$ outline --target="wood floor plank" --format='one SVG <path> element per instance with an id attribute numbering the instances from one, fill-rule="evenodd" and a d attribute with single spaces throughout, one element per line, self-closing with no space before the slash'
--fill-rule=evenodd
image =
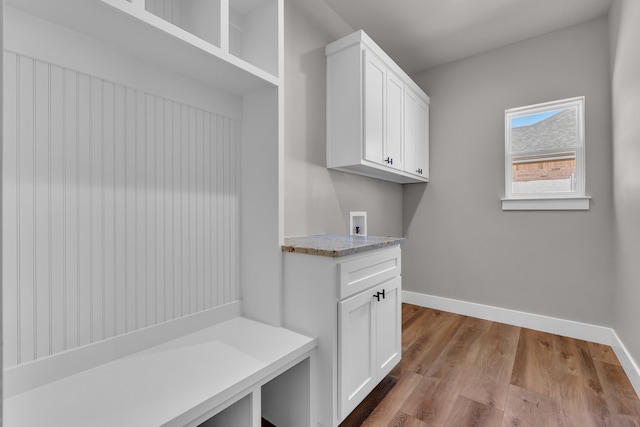
<path id="1" fill-rule="evenodd" d="M 415 313 L 405 322 L 403 322 L 402 339 L 402 343 L 403 351 L 407 351 L 408 347 L 420 341 L 428 342 L 430 326 L 433 317 L 436 316 L 435 312 L 431 310 L 424 310 Z"/>
<path id="2" fill-rule="evenodd" d="M 590 382 L 592 388 L 601 389 L 598 375 L 596 371 L 593 358 L 589 349 L 589 343 L 581 340 L 549 334 L 554 344 L 554 349 L 557 353 L 556 363 L 561 367 L 564 372 L 582 377 L 586 379 Z"/>
<path id="3" fill-rule="evenodd" d="M 390 375 L 397 380 L 395 386 L 368 416 L 362 425 L 380 427 L 396 426 L 425 427 L 510 426 L 561 427 L 640 426 L 640 400 L 610 347 L 565 337 L 405 304 L 403 310 L 403 359 Z"/>
<path id="4" fill-rule="evenodd" d="M 402 322 L 403 329 L 408 326 L 408 322 L 412 320 L 414 316 L 422 314 L 426 312 L 423 308 L 415 305 L 409 304 L 403 304 L 401 308 L 401 312 Z"/>
<path id="5" fill-rule="evenodd" d="M 607 403 L 602 390 L 599 386 L 594 384 L 591 380 L 581 376 L 565 374 L 559 378 L 557 386 L 553 391 L 553 395 L 558 403 L 559 417 L 559 425 L 562 427 L 590 427 L 611 426 L 611 418 Z"/>
<path id="6" fill-rule="evenodd" d="M 638 397 L 631 383 L 620 365 L 614 365 L 596 360 L 594 363 L 603 387 L 613 395 L 627 398 L 638 399 Z"/>
<path id="7" fill-rule="evenodd" d="M 504 410 L 516 352 L 519 338 L 520 328 L 495 322 L 483 337 L 482 346 L 477 357 L 469 369 L 467 380 L 460 394 L 470 399 L 489 406 Z"/>
<path id="8" fill-rule="evenodd" d="M 520 334 L 511 380 L 511 384 L 549 396 L 560 375 L 564 371 L 564 367 L 557 365 L 557 357 L 554 351 L 552 339 L 548 334 L 530 329 L 522 328 Z"/>
<path id="9" fill-rule="evenodd" d="M 446 376 L 450 370 L 470 365 L 475 359 L 483 344 L 481 337 L 488 332 L 462 324 L 441 351 L 437 358 L 433 362 L 430 366 L 422 366 L 417 372 L 426 376 L 431 377 L 442 378 Z"/>
<path id="10" fill-rule="evenodd" d="M 436 378 L 425 377 L 419 374 L 415 374 L 419 379 L 418 383 L 411 394 L 407 398 L 406 400 L 402 402 L 399 410 L 403 413 L 410 415 L 418 419 L 423 419 L 420 415 L 424 406 L 431 400 L 437 387 L 440 382 L 440 380 Z"/>
<path id="11" fill-rule="evenodd" d="M 462 377 L 462 372 L 457 369 L 449 370 L 445 378 L 424 377 L 416 391 L 421 390 L 420 394 L 415 394 L 409 398 L 405 405 L 402 406 L 402 411 L 426 423 L 430 426 L 442 426 L 449 416 L 453 408 L 459 393 L 460 382 Z"/>
<path id="12" fill-rule="evenodd" d="M 509 386 L 509 393 L 502 423 L 502 427 L 554 427 L 558 426 L 558 407 L 555 399 L 549 396 L 529 390 L 513 385 Z"/>
<path id="13" fill-rule="evenodd" d="M 619 420 L 633 421 L 640 426 L 640 401 L 628 378 L 624 372 L 621 366 L 607 363 L 597 360 L 596 359 L 595 364 L 612 419 Z"/>
<path id="14" fill-rule="evenodd" d="M 443 312 L 434 312 L 434 316 L 429 317 L 429 326 L 416 342 L 408 346 L 407 350 L 403 352 L 402 369 L 423 374 L 434 362 L 439 356 L 442 350 L 450 340 L 464 321 L 464 316 Z"/>
<path id="15" fill-rule="evenodd" d="M 464 326 L 468 326 L 483 330 L 487 330 L 490 329 L 494 322 L 488 320 L 471 317 L 466 317 L 466 318 L 463 324 Z"/>
<path id="16" fill-rule="evenodd" d="M 387 376 L 381 381 L 367 397 L 364 401 L 359 404 L 341 423 L 339 427 L 358 427 L 378 408 L 380 404 L 386 397 L 390 393 L 396 389 L 395 387 L 398 381 L 395 377 Z"/>
<path id="17" fill-rule="evenodd" d="M 640 422 L 638 422 L 638 418 L 636 416 L 620 414 L 612 415 L 612 426 L 617 427 L 640 427 Z"/>
<path id="18" fill-rule="evenodd" d="M 449 366 L 448 369 L 440 371 L 444 376 L 439 378 L 433 377 L 424 377 L 424 393 L 419 397 L 413 396 L 408 400 L 407 405 L 402 407 L 403 412 L 413 416 L 425 422 L 431 426 L 447 426 L 446 421 L 451 415 L 454 410 L 457 410 L 456 403 L 461 391 L 468 380 L 468 365 L 462 364 L 453 366 Z"/>
<path id="19" fill-rule="evenodd" d="M 402 412 L 398 412 L 394 418 L 389 423 L 384 426 L 386 427 L 430 427 L 426 423 L 411 416 Z"/>
<path id="20" fill-rule="evenodd" d="M 592 358 L 599 361 L 615 365 L 620 366 L 620 363 L 616 356 L 611 347 L 602 344 L 590 342 L 589 341 L 588 346 Z"/>
<path id="21" fill-rule="evenodd" d="M 553 348 L 560 356 L 558 360 L 562 365 L 565 373 L 576 375 L 584 374 L 581 371 L 582 365 L 581 363 L 583 359 L 582 354 L 585 350 L 589 360 L 591 360 L 590 354 L 585 342 L 586 347 L 584 350 L 578 341 L 570 338 L 554 335 L 550 335 L 553 343 Z"/>
<path id="22" fill-rule="evenodd" d="M 459 396 L 455 404 L 455 410 L 452 412 L 444 425 L 451 426 L 480 427 L 500 427 L 502 422 L 503 415 L 503 411 L 467 398 L 463 396 Z"/>
<path id="23" fill-rule="evenodd" d="M 367 418 L 362 425 L 367 426 L 387 426 L 393 421 L 402 406 L 414 392 L 423 377 L 412 372 L 406 372 L 398 381 L 395 386 L 376 407 Z"/>

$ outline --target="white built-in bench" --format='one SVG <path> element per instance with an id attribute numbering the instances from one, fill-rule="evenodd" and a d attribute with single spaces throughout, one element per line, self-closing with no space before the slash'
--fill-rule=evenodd
<path id="1" fill-rule="evenodd" d="M 311 366 L 316 345 L 316 340 L 284 329 L 236 316 L 184 335 L 180 334 L 181 325 L 159 325 L 173 329 L 169 334 L 177 337 L 58 379 L 52 369 L 74 370 L 68 365 L 83 354 L 66 354 L 54 361 L 34 362 L 27 366 L 4 371 L 15 394 L 4 400 L 4 425 L 19 427 L 88 427 L 199 426 L 260 426 L 261 415 L 278 426 L 308 426 L 312 424 Z M 137 338 L 151 342 L 164 331 L 158 330 L 146 335 L 133 333 L 123 339 L 133 342 Z M 98 348 L 73 350 L 83 352 L 85 357 L 100 351 L 111 351 L 102 343 Z M 40 385 L 34 375 L 55 380 Z M 199 329 L 192 318 L 190 328 Z M 199 321 L 208 317 L 200 316 Z"/>

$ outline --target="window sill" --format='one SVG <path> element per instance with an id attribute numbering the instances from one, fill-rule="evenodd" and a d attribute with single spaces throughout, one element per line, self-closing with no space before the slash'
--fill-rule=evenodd
<path id="1" fill-rule="evenodd" d="M 591 196 L 584 196 L 582 197 L 552 198 L 520 198 L 502 199 L 502 211 L 513 210 L 589 210 Z"/>

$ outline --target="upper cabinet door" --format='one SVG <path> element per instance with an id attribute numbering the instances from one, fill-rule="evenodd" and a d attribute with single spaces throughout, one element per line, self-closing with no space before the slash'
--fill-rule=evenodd
<path id="1" fill-rule="evenodd" d="M 404 169 L 406 172 L 428 178 L 428 171 L 429 167 L 428 160 L 429 134 L 428 135 L 429 117 L 429 105 L 425 102 L 412 90 L 408 88 L 405 91 L 404 104 L 405 110 L 404 115 L 405 119 L 404 123 L 405 127 L 405 162 Z"/>
<path id="2" fill-rule="evenodd" d="M 385 150 L 385 146 L 384 142 L 385 138 L 385 100 L 386 68 L 384 64 L 373 55 L 365 50 L 363 53 L 364 71 L 364 127 L 365 131 L 364 136 L 365 141 L 364 146 L 364 158 L 375 163 L 383 164 Z"/>
<path id="3" fill-rule="evenodd" d="M 416 173 L 428 179 L 429 177 L 429 104 L 421 100 L 418 105 L 417 128 L 417 139 L 415 151 L 415 169 Z"/>
<path id="4" fill-rule="evenodd" d="M 417 95 L 411 90 L 406 90 L 405 95 L 405 153 L 406 151 L 405 170 L 409 173 L 416 173 L 417 169 L 415 152 L 419 137 L 417 133 L 418 126 L 417 126 L 419 103 Z"/>
<path id="5" fill-rule="evenodd" d="M 386 90 L 386 115 L 385 122 L 386 126 L 385 141 L 385 151 L 383 161 L 385 164 L 395 169 L 404 170 L 403 135 L 404 131 L 403 114 L 403 102 L 404 84 L 401 79 L 387 69 Z"/>
<path id="6" fill-rule="evenodd" d="M 364 71 L 365 76 L 364 81 L 364 126 L 365 130 L 364 159 L 399 170 L 404 170 L 403 159 L 403 102 L 404 84 L 402 80 L 387 68 L 383 62 L 366 49 L 363 53 Z"/>

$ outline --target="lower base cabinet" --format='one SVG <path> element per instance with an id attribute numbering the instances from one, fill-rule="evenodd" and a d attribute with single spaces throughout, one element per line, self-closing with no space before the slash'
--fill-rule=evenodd
<path id="1" fill-rule="evenodd" d="M 398 276 L 374 288 L 360 293 L 339 303 L 339 317 L 338 321 L 339 339 L 339 379 L 340 389 L 339 398 L 341 419 L 347 417 L 359 403 L 363 400 L 401 359 L 401 316 L 400 309 L 401 299 L 400 290 L 401 280 Z"/>
<path id="2" fill-rule="evenodd" d="M 400 245 L 335 258 L 297 253 L 284 253 L 284 326 L 295 331 L 318 338 L 315 397 L 319 426 L 337 427 L 353 410 L 397 364 L 401 358 L 401 268 Z"/>

